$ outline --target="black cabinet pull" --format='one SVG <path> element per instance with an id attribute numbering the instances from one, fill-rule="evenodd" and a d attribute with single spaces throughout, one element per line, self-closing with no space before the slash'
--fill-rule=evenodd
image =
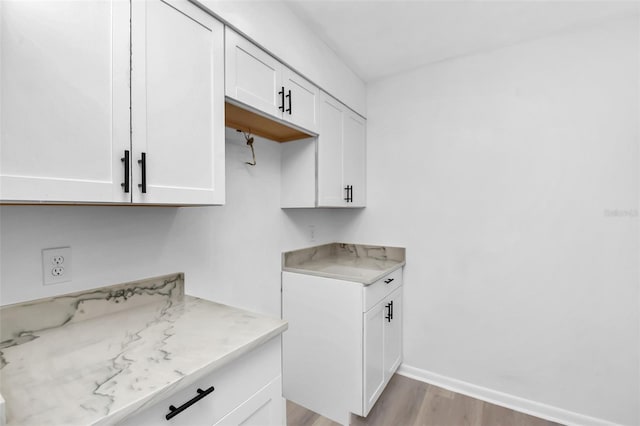
<path id="1" fill-rule="evenodd" d="M 279 106 L 279 110 L 283 112 L 285 111 L 285 95 L 284 86 L 282 86 L 281 91 L 278 92 L 278 93 L 281 97 L 281 105 Z"/>
<path id="2" fill-rule="evenodd" d="M 169 407 L 170 412 L 165 416 L 166 420 L 169 420 L 191 406 L 208 395 L 214 391 L 214 387 L 212 386 L 204 391 L 198 387 L 197 391 L 198 395 L 193 398 L 177 408 L 171 404 Z"/>
<path id="3" fill-rule="evenodd" d="M 345 185 L 346 196 L 344 199 L 344 201 L 349 202 L 353 202 L 353 188 L 351 185 L 347 185 L 346 187 Z"/>
<path id="4" fill-rule="evenodd" d="M 125 149 L 124 153 L 124 157 L 121 158 L 121 160 L 124 164 L 124 182 L 120 184 L 122 186 L 125 193 L 129 193 L 130 183 L 130 151 Z"/>
<path id="5" fill-rule="evenodd" d="M 390 278 L 384 281 L 386 283 L 384 284 L 389 284 L 394 281 L 394 278 Z"/>
<path id="6" fill-rule="evenodd" d="M 391 301 L 386 305 L 385 306 L 387 310 L 387 314 L 385 317 L 389 323 L 393 318 L 393 301 Z"/>
<path id="7" fill-rule="evenodd" d="M 141 183 L 137 185 L 141 190 L 142 193 L 146 193 L 146 153 L 142 152 L 141 154 L 141 158 L 142 159 L 138 160 L 138 164 L 140 164 L 141 168 Z"/>
<path id="8" fill-rule="evenodd" d="M 291 90 L 288 90 L 286 97 L 288 99 L 289 103 L 288 109 L 285 111 L 288 112 L 290 116 L 292 113 L 292 109 Z"/>

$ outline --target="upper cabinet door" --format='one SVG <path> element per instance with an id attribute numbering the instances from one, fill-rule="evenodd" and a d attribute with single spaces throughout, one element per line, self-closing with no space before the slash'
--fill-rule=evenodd
<path id="1" fill-rule="evenodd" d="M 267 114 L 281 118 L 284 107 L 285 95 L 282 83 L 282 64 L 246 39 L 227 27 L 225 34 L 226 82 L 226 96 L 230 97 Z"/>
<path id="2" fill-rule="evenodd" d="M 302 77 L 285 67 L 283 70 L 283 84 L 285 91 L 285 102 L 284 106 L 283 119 L 306 130 L 316 133 L 318 132 L 318 123 L 319 91 L 318 87 L 312 84 Z"/>
<path id="3" fill-rule="evenodd" d="M 346 109 L 344 114 L 343 123 L 343 186 L 349 187 L 349 200 L 346 205 L 349 207 L 365 207 L 366 203 L 366 124 L 364 119 L 349 109 Z"/>
<path id="4" fill-rule="evenodd" d="M 320 97 L 319 118 L 319 135 L 317 145 L 317 203 L 319 207 L 341 207 L 345 205 L 345 192 L 343 186 L 343 172 L 342 135 L 344 106 L 334 99 L 323 92 Z"/>
<path id="5" fill-rule="evenodd" d="M 221 23 L 186 0 L 134 0 L 132 4 L 132 107 L 133 203 L 186 204 L 223 204 L 224 199 L 224 27 Z"/>
<path id="6" fill-rule="evenodd" d="M 121 159 L 129 148 L 129 2 L 104 0 L 87 2 L 86 1 L 0 1 L 0 201 L 83 202 L 130 202 L 130 193 L 125 193 L 123 186 L 125 165 Z"/>

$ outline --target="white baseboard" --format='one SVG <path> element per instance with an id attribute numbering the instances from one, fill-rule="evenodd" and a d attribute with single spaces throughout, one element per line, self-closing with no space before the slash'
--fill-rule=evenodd
<path id="1" fill-rule="evenodd" d="M 402 364 L 397 371 L 398 374 L 481 400 L 534 416 L 559 423 L 572 426 L 621 426 L 609 421 L 584 415 L 534 401 L 490 389 L 414 367 Z"/>

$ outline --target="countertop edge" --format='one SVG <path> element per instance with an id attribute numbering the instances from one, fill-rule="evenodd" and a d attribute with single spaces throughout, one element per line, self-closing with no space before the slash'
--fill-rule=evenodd
<path id="1" fill-rule="evenodd" d="M 383 271 L 372 279 L 366 280 L 362 279 L 362 278 L 345 275 L 327 273 L 323 272 L 299 268 L 287 267 L 283 267 L 282 271 L 316 276 L 325 278 L 329 278 L 360 283 L 366 286 L 370 285 L 387 275 L 405 266 L 407 261 L 403 261 Z"/>
<path id="2" fill-rule="evenodd" d="M 109 425 L 119 422 L 152 406 L 156 403 L 181 390 L 203 377 L 217 370 L 234 361 L 249 352 L 281 334 L 288 329 L 288 322 L 283 320 L 283 323 L 277 327 L 236 349 L 204 366 L 198 370 L 184 376 L 160 389 L 148 395 L 133 402 L 127 406 L 108 414 L 92 424 L 96 426 Z"/>

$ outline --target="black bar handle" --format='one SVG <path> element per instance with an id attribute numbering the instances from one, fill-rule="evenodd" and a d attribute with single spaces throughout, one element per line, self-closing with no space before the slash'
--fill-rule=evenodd
<path id="1" fill-rule="evenodd" d="M 394 300 L 390 301 L 390 318 L 392 321 L 393 317 L 393 301 Z"/>
<path id="2" fill-rule="evenodd" d="M 285 95 L 284 86 L 282 86 L 281 91 L 278 92 L 278 93 L 281 97 L 281 105 L 279 106 L 279 110 L 283 112 L 285 111 Z"/>
<path id="3" fill-rule="evenodd" d="M 290 116 L 292 113 L 292 109 L 291 90 L 288 90 L 288 94 L 286 96 L 287 100 L 288 98 L 289 104 L 288 109 L 285 111 L 288 112 Z"/>
<path id="4" fill-rule="evenodd" d="M 386 283 L 384 284 L 389 284 L 394 281 L 394 278 L 390 278 L 384 281 Z"/>
<path id="5" fill-rule="evenodd" d="M 146 193 L 146 153 L 142 152 L 141 154 L 141 158 L 142 159 L 138 160 L 138 164 L 140 164 L 141 168 L 141 183 L 137 185 L 141 190 L 142 193 Z"/>
<path id="6" fill-rule="evenodd" d="M 120 184 L 122 186 L 125 193 L 129 193 L 130 191 L 130 151 L 125 149 L 124 153 L 124 157 L 121 158 L 121 160 L 124 164 L 124 182 Z"/>
<path id="7" fill-rule="evenodd" d="M 170 412 L 165 416 L 166 420 L 169 420 L 194 404 L 208 395 L 214 391 L 214 387 L 212 386 L 207 389 L 203 391 L 202 389 L 198 388 L 197 391 L 198 395 L 193 398 L 177 408 L 171 404 L 169 407 Z"/>
<path id="8" fill-rule="evenodd" d="M 345 188 L 346 194 L 346 198 L 343 199 L 347 202 L 353 202 L 353 186 L 351 185 L 347 185 Z"/>
<path id="9" fill-rule="evenodd" d="M 389 322 L 391 322 L 392 316 L 391 311 L 392 313 L 391 303 L 388 304 L 384 306 L 387 310 L 387 314 L 385 317 L 385 319 Z"/>

